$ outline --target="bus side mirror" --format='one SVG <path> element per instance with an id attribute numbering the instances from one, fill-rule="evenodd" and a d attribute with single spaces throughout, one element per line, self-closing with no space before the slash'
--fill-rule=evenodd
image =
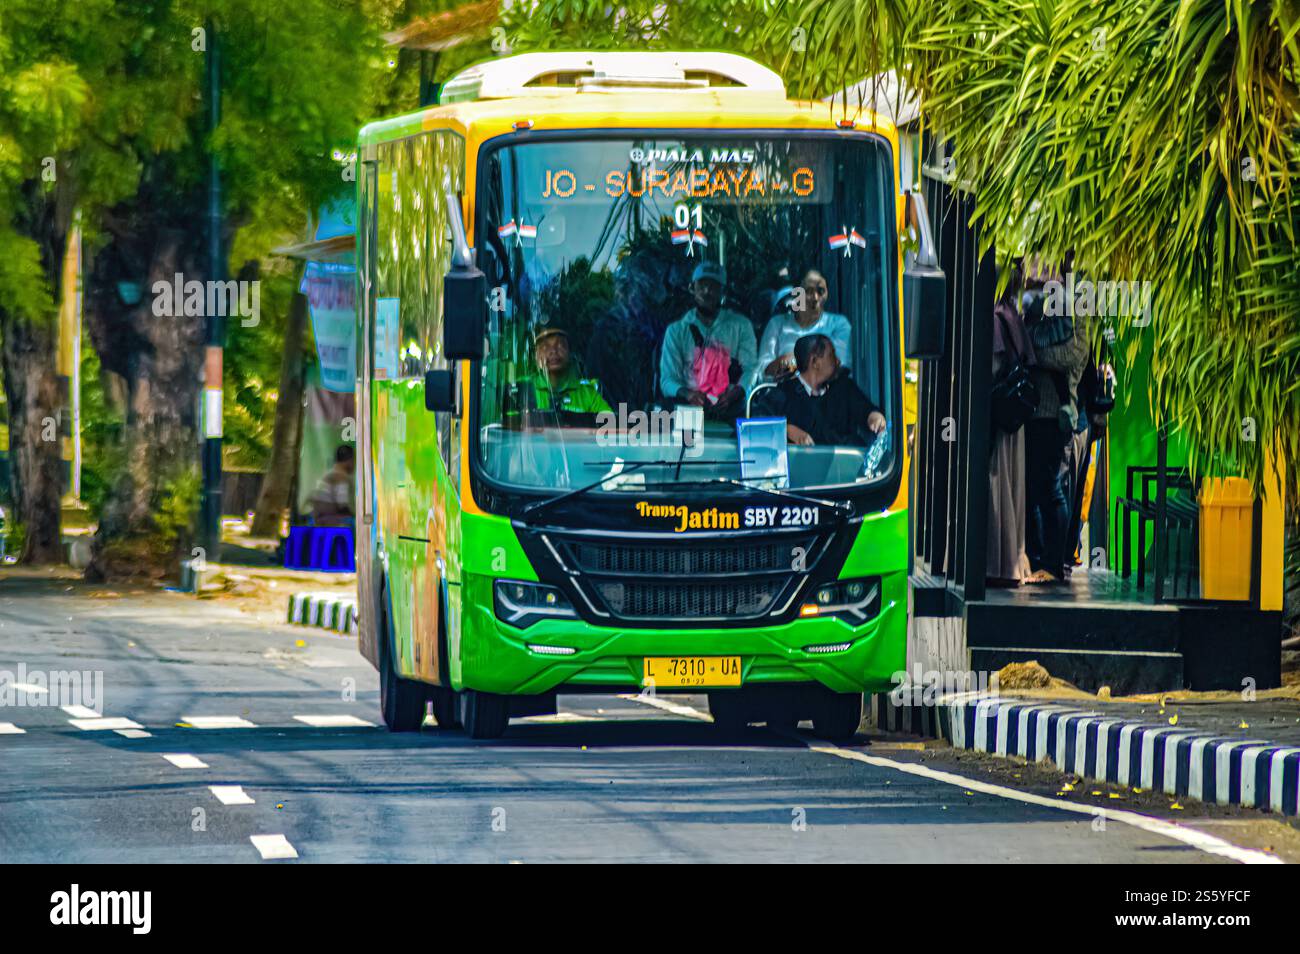
<path id="1" fill-rule="evenodd" d="M 438 412 L 454 412 L 456 407 L 455 375 L 453 369 L 432 369 L 425 372 L 425 403 L 427 411 Z"/>
<path id="2" fill-rule="evenodd" d="M 486 276 L 474 265 L 474 258 L 467 241 L 459 198 L 447 181 L 444 185 L 444 198 L 453 244 L 452 265 L 444 279 L 443 300 L 443 353 L 448 360 L 481 360 L 484 355 L 484 338 L 487 320 L 487 291 Z"/>
<path id="3" fill-rule="evenodd" d="M 908 192 L 906 196 L 906 222 L 918 237 L 918 250 L 908 254 L 904 270 L 904 317 L 905 353 L 908 358 L 937 359 L 944 354 L 947 318 L 947 295 L 945 274 L 939 267 L 924 194 Z"/>
<path id="4" fill-rule="evenodd" d="M 477 267 L 461 268 L 454 265 L 444 278 L 443 353 L 448 360 L 481 360 L 484 354 L 484 340 L 487 314 L 487 290 L 486 277 Z"/>

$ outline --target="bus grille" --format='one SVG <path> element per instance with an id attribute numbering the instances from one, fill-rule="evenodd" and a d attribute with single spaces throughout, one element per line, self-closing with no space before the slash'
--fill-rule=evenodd
<path id="1" fill-rule="evenodd" d="M 776 577 L 751 581 L 698 583 L 678 582 L 625 582 L 602 580 L 594 584 L 595 591 L 614 616 L 631 619 L 740 619 L 757 617 L 769 613 L 787 581 Z"/>
<path id="2" fill-rule="evenodd" d="M 566 546 L 574 564 L 584 573 L 642 576 L 674 576 L 691 577 L 770 572 L 793 572 L 799 564 L 811 565 L 816 538 L 810 535 L 773 541 L 699 545 L 679 544 L 670 546 L 584 542 L 571 542 Z"/>

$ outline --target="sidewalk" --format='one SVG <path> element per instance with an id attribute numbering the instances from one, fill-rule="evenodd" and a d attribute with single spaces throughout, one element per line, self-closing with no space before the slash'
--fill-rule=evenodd
<path id="1" fill-rule="evenodd" d="M 1204 694 L 1223 698 L 1103 700 L 1078 692 L 1012 690 L 1000 693 L 967 693 L 944 696 L 931 705 L 898 704 L 888 695 L 876 695 L 870 710 L 879 728 L 941 738 L 956 747 L 1032 761 L 1052 761 L 1061 771 L 1096 780 L 1210 802 L 1250 806 L 1290 815 L 1300 815 L 1300 701 L 1292 688 L 1262 693 L 1253 702 L 1226 693 Z"/>

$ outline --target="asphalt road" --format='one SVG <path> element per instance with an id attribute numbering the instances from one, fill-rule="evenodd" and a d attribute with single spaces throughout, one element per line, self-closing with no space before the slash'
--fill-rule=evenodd
<path id="1" fill-rule="evenodd" d="M 102 588 L 0 579 L 0 670 L 45 673 L 56 670 L 103 672 L 103 717 L 127 722 L 80 720 L 34 689 L 20 691 L 0 711 L 0 862 L 256 862 L 291 853 L 301 862 L 1024 862 L 1223 863 L 1234 859 L 1157 830 L 1072 812 L 1010 789 L 946 779 L 916 754 L 863 738 L 840 748 L 756 728 L 726 736 L 709 721 L 703 697 L 661 697 L 658 705 L 619 696 L 561 696 L 559 716 L 514 721 L 503 739 L 485 744 L 430 726 L 418 734 L 392 735 L 379 725 L 377 678 L 348 638 L 301 628 L 255 622 L 231 608 L 175 594 L 105 597 Z"/>

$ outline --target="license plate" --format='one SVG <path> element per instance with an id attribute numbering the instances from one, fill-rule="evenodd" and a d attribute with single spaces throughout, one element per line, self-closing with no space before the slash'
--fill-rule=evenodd
<path id="1" fill-rule="evenodd" d="M 644 657 L 643 685 L 661 687 L 700 687 L 741 686 L 741 662 L 739 656 L 670 656 L 670 657 Z"/>

